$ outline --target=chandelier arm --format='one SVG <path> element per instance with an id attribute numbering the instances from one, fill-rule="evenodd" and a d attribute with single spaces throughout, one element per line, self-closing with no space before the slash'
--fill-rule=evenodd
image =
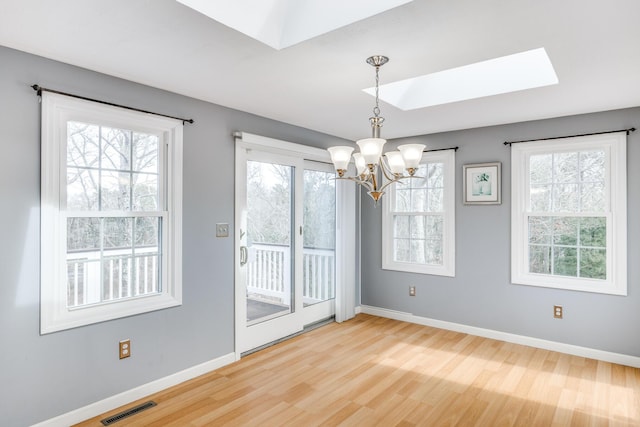
<path id="1" fill-rule="evenodd" d="M 394 178 L 394 179 L 389 181 L 382 186 L 379 190 L 381 192 L 382 192 L 389 186 L 394 183 L 400 182 L 402 178 L 403 179 L 408 177 L 401 177 L 399 178 Z"/>
<path id="2" fill-rule="evenodd" d="M 374 189 L 371 185 L 371 183 L 366 180 L 362 180 L 361 178 L 357 177 L 350 177 L 344 176 L 346 177 L 337 177 L 334 179 L 339 179 L 352 181 L 366 188 L 370 191 Z"/>
<path id="3" fill-rule="evenodd" d="M 373 167 L 375 168 L 370 172 L 369 176 L 371 182 L 370 191 L 379 191 L 376 177 L 377 173 L 377 168 Z"/>
<path id="4" fill-rule="evenodd" d="M 385 178 L 390 181 L 394 181 L 398 179 L 396 177 L 395 175 L 391 173 L 390 169 L 386 163 L 384 161 L 383 157 L 380 157 L 379 164 L 380 162 L 380 168 L 382 171 Z"/>

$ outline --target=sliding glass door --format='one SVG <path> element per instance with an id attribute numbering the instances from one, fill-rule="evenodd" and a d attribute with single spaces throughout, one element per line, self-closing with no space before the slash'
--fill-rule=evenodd
<path id="1" fill-rule="evenodd" d="M 335 260 L 336 222 L 336 194 L 334 173 L 328 165 L 262 151 L 237 149 L 236 208 L 240 214 L 239 247 L 236 286 L 237 352 L 245 352 L 300 331 L 307 325 L 332 316 L 335 312 L 336 264 Z"/>

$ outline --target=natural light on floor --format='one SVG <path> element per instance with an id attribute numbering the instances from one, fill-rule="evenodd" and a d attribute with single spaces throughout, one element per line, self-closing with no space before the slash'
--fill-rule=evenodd
<path id="1" fill-rule="evenodd" d="M 468 335 L 457 343 L 454 351 L 441 350 L 429 347 L 404 343 L 394 345 L 377 356 L 376 363 L 397 369 L 421 373 L 426 376 L 458 384 L 462 390 L 472 387 L 478 387 L 485 391 L 506 395 L 527 401 L 533 401 L 548 406 L 566 410 L 565 414 L 570 414 L 577 409 L 591 415 L 606 418 L 611 414 L 631 422 L 636 414 L 629 412 L 628 408 L 633 408 L 637 397 L 634 387 L 611 384 L 612 373 L 607 362 L 591 361 L 598 364 L 595 378 L 585 377 L 579 374 L 589 359 L 560 353 L 553 364 L 546 364 L 549 351 L 540 349 L 534 350 L 528 347 L 522 347 L 516 344 L 503 344 L 501 348 L 492 346 L 492 341 Z M 500 373 L 500 375 L 491 375 L 489 381 L 482 381 L 485 372 Z M 544 393 L 540 391 L 551 386 L 555 388 L 559 393 Z M 533 366 L 537 366 L 535 378 L 526 372 Z M 518 360 L 508 357 L 509 353 L 518 353 Z M 464 350 L 470 345 L 474 349 L 471 353 Z M 512 352 L 506 352 L 504 346 L 510 348 Z M 503 361 L 500 356 L 500 352 L 506 357 Z M 481 340 L 481 345 L 475 344 Z"/>

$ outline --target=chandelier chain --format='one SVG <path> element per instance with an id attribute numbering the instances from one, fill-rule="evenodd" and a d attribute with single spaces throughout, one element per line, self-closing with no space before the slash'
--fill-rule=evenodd
<path id="1" fill-rule="evenodd" d="M 376 73 L 375 76 L 375 106 L 373 110 L 374 116 L 374 117 L 378 118 L 380 114 L 379 101 L 379 66 L 375 66 Z"/>

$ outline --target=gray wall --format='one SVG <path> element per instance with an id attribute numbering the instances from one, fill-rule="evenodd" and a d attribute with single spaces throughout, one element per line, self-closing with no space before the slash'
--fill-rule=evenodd
<path id="1" fill-rule="evenodd" d="M 510 216 L 511 184 L 510 148 L 503 145 L 504 141 L 529 139 L 640 127 L 640 108 L 615 111 L 429 135 L 392 141 L 396 143 L 421 142 L 432 148 L 460 147 L 456 155 L 456 276 L 452 278 L 381 270 L 381 207 L 374 208 L 366 193 L 362 200 L 362 304 L 406 312 L 419 316 L 636 356 L 640 356 L 640 283 L 639 279 L 640 227 L 637 214 L 640 206 L 640 132 L 631 133 L 628 140 L 628 297 L 515 285 L 510 283 Z M 503 204 L 499 205 L 467 206 L 462 204 L 462 164 L 502 161 Z M 564 320 L 553 319 L 552 312 L 553 304 L 564 305 Z M 417 287 L 417 297 L 408 297 L 409 284 Z"/>
<path id="2" fill-rule="evenodd" d="M 234 351 L 233 238 L 215 239 L 215 222 L 234 222 L 234 157 L 232 131 L 240 130 L 304 144 L 324 147 L 344 142 L 332 137 L 70 66 L 6 48 L 0 47 L 0 239 L 0 415 L 1 425 L 20 426 L 42 421 Z M 40 109 L 37 96 L 29 86 L 36 83 L 42 86 L 149 110 L 195 119 L 195 125 L 185 125 L 184 135 L 183 306 L 41 336 L 39 332 L 39 263 Z M 132 340 L 132 357 L 121 361 L 117 357 L 118 341 L 125 338 Z"/>

